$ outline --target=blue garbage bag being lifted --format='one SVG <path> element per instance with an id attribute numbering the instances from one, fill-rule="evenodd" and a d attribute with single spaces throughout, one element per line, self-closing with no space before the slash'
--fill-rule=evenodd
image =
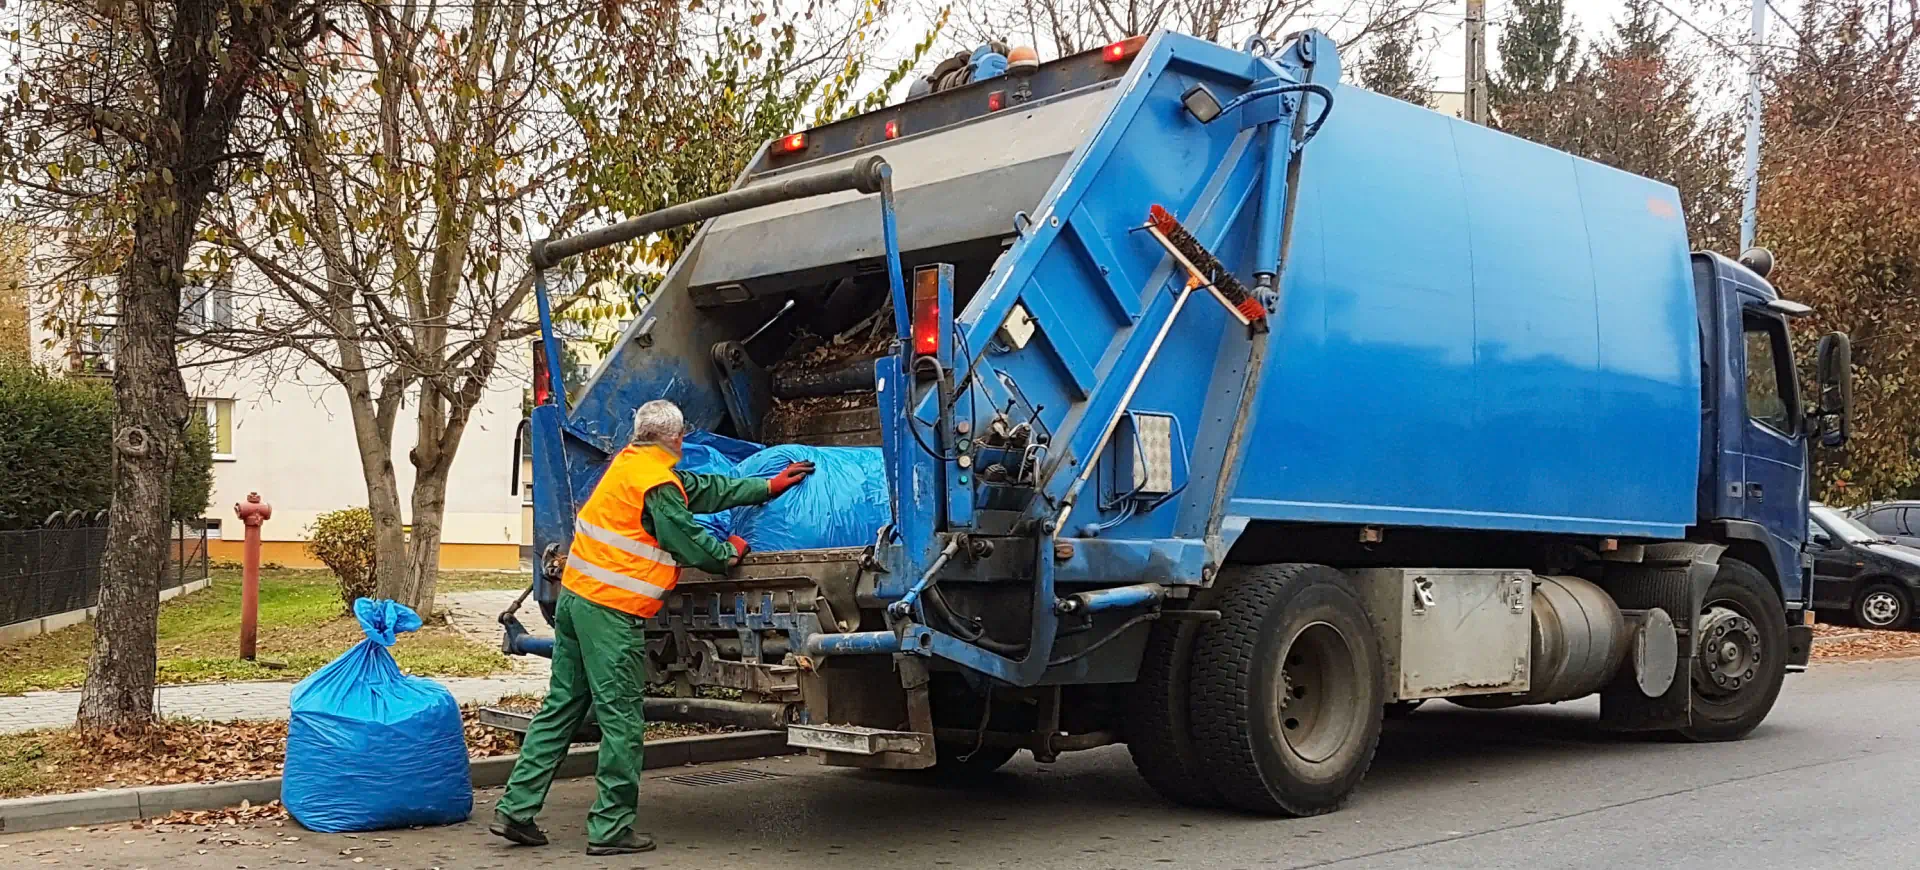
<path id="1" fill-rule="evenodd" d="M 890 503 L 883 454 L 879 448 L 857 447 L 812 447 L 801 445 L 782 445 L 765 449 L 741 461 L 734 470 L 735 476 L 771 478 L 791 462 L 814 461 L 816 471 L 794 488 L 764 505 L 733 509 L 732 531 L 746 540 L 753 551 L 766 552 L 865 546 L 873 543 L 879 529 L 890 521 Z"/>
<path id="2" fill-rule="evenodd" d="M 419 630 L 423 621 L 414 611 L 391 600 L 356 599 L 353 610 L 368 638 L 298 684 L 293 691 L 283 774 L 282 803 L 302 826 L 317 832 L 353 832 L 459 823 L 469 817 L 472 807 L 472 791 L 460 707 L 448 689 L 431 680 L 403 675 L 388 650 L 399 634 Z"/>
<path id="3" fill-rule="evenodd" d="M 763 445 L 719 435 L 703 430 L 693 430 L 684 435 L 681 456 L 676 468 L 689 472 L 732 476 L 737 463 L 764 449 Z M 717 538 L 724 540 L 731 534 L 731 512 L 725 511 L 715 514 L 694 514 L 695 522 Z"/>

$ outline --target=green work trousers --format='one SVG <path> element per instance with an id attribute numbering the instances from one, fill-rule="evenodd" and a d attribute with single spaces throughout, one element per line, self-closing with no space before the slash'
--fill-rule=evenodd
<path id="1" fill-rule="evenodd" d="M 589 813 L 587 832 L 589 845 L 617 842 L 633 828 L 636 817 L 643 757 L 645 657 L 642 618 L 594 603 L 562 587 L 555 609 L 555 639 L 549 692 L 525 735 L 520 755 L 495 812 L 514 822 L 531 822 L 539 812 L 557 770 L 569 748 L 572 736 L 592 711 L 602 734 L 596 769 L 597 798 Z"/>

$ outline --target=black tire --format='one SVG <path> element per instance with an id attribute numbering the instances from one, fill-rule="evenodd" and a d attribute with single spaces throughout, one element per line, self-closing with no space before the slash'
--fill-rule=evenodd
<path id="1" fill-rule="evenodd" d="M 1895 630 L 1907 627 L 1912 620 L 1912 600 L 1908 592 L 1899 586 L 1883 582 L 1871 584 L 1859 591 L 1852 606 L 1852 613 L 1855 624 L 1860 627 L 1877 630 Z"/>
<path id="2" fill-rule="evenodd" d="M 1378 635 L 1359 596 L 1342 573 L 1321 565 L 1229 566 L 1218 580 L 1220 619 L 1201 626 L 1193 654 L 1190 706 L 1194 741 L 1206 776 L 1226 804 L 1252 813 L 1308 817 L 1335 810 L 1362 781 L 1377 748 L 1386 700 Z"/>
<path id="3" fill-rule="evenodd" d="M 1384 706 L 1384 716 L 1389 719 L 1404 719 L 1408 717 L 1425 703 L 1427 699 L 1416 699 L 1390 702 Z"/>
<path id="4" fill-rule="evenodd" d="M 1695 621 L 1697 652 L 1693 669 L 1695 695 L 1692 706 L 1692 724 L 1679 730 L 1679 735 L 1694 742 L 1734 741 L 1748 735 L 1766 718 L 1777 699 L 1785 678 L 1788 644 L 1783 604 L 1771 581 L 1761 571 L 1740 560 L 1724 559 L 1707 593 L 1702 613 Z M 1717 667 L 1719 648 L 1731 642 L 1736 648 L 1750 644 L 1758 660 L 1738 659 L 1740 683 L 1730 688 L 1717 682 L 1712 673 Z M 1746 623 L 1737 623 L 1724 635 L 1719 636 L 1709 617 L 1717 608 L 1734 613 Z"/>
<path id="5" fill-rule="evenodd" d="M 1017 748 L 988 746 L 976 748 L 971 744 L 941 742 L 936 744 L 936 763 L 926 771 L 938 781 L 953 784 L 974 784 L 985 780 L 1019 753 Z"/>
<path id="6" fill-rule="evenodd" d="M 1191 737 L 1189 709 L 1189 668 L 1198 624 L 1185 620 L 1155 622 L 1150 632 L 1138 676 L 1129 691 L 1125 726 L 1129 752 L 1138 771 L 1152 788 L 1172 803 L 1197 807 L 1220 807 L 1220 796 L 1206 779 Z"/>

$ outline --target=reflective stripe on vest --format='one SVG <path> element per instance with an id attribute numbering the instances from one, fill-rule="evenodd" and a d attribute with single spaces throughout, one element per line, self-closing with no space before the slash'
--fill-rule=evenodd
<path id="1" fill-rule="evenodd" d="M 628 538 L 610 530 L 577 519 L 575 526 L 576 535 L 582 535 L 628 553 L 649 561 L 678 568 L 678 562 L 671 554 L 646 542 Z"/>
<path id="2" fill-rule="evenodd" d="M 660 611 L 664 597 L 678 583 L 678 561 L 661 547 L 658 540 L 648 533 L 643 522 L 645 493 L 659 486 L 672 485 L 684 495 L 684 488 L 672 468 L 679 457 L 659 446 L 627 447 L 615 456 L 576 519 L 573 540 L 561 581 L 568 589 L 600 605 L 641 617 L 652 617 Z"/>
<path id="3" fill-rule="evenodd" d="M 655 600 L 662 600 L 669 590 L 640 579 L 625 576 L 594 565 L 577 556 L 570 555 L 567 562 L 567 568 L 576 571 L 598 582 L 615 587 Z"/>

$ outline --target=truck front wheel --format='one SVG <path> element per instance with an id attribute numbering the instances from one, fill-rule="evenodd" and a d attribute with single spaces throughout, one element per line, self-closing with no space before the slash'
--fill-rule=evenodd
<path id="1" fill-rule="evenodd" d="M 1220 619 L 1202 625 L 1193 654 L 1190 706 L 1194 742 L 1208 778 L 1225 803 L 1261 814 L 1308 816 L 1333 811 L 1356 788 L 1370 765 L 1379 739 L 1385 695 L 1379 637 L 1360 598 L 1342 572 L 1319 564 L 1230 566 L 1222 571 L 1217 586 Z"/>
<path id="2" fill-rule="evenodd" d="M 1735 740 L 1748 735 L 1767 717 L 1781 690 L 1786 671 L 1788 640 L 1780 597 L 1767 577 L 1751 565 L 1732 559 L 1724 559 L 1708 591 L 1702 613 L 1695 621 L 1694 634 L 1698 639 L 1693 671 L 1695 694 L 1690 725 L 1679 732 L 1686 739 L 1705 742 Z"/>

